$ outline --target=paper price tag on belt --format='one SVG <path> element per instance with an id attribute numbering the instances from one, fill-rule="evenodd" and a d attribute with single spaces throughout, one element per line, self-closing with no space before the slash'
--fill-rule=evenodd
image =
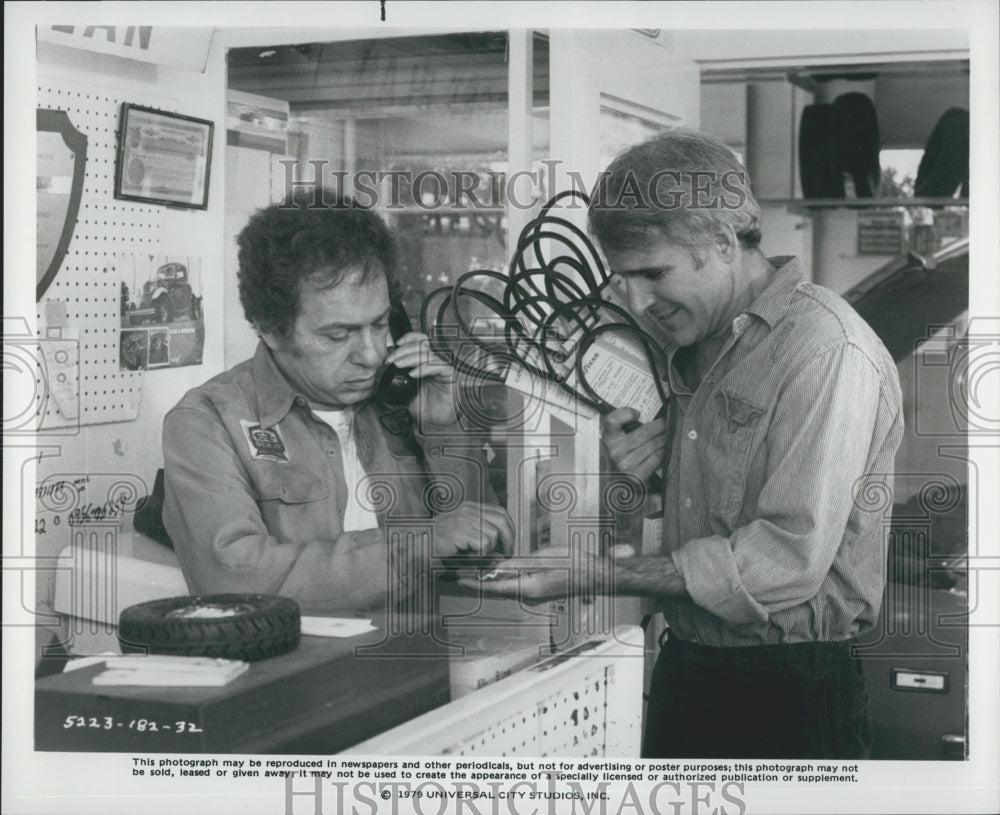
<path id="1" fill-rule="evenodd" d="M 639 412 L 639 423 L 646 423 L 655 417 L 661 406 L 659 398 L 650 375 L 619 357 L 599 347 L 599 343 L 595 343 L 586 353 L 583 362 L 585 374 L 592 388 L 602 396 L 610 404 L 633 408 Z"/>
<path id="2" fill-rule="evenodd" d="M 649 364 L 635 340 L 629 336 L 609 332 L 597 337 L 584 352 L 582 367 L 587 383 L 604 401 L 613 406 L 635 408 L 639 413 L 639 423 L 645 423 L 655 418 L 663 406 Z M 573 365 L 558 366 L 569 390 L 531 375 L 526 369 L 513 364 L 507 373 L 505 385 L 525 394 L 542 400 L 548 407 L 578 415 L 595 415 L 596 411 L 574 398 L 569 391 L 582 392 Z M 563 344 L 563 354 L 572 360 L 576 343 L 571 340 Z"/>
<path id="3" fill-rule="evenodd" d="M 653 375 L 648 368 L 648 364 L 636 348 L 630 346 L 628 337 L 605 334 L 598 338 L 584 353 L 582 364 L 583 374 L 592 389 L 611 405 L 622 407 L 630 407 L 638 411 L 640 424 L 654 419 L 662 406 Z M 569 383 L 574 389 L 577 385 L 575 371 L 570 374 Z"/>

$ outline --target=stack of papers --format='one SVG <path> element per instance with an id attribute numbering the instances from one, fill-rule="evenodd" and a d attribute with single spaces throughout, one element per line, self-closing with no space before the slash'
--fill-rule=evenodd
<path id="1" fill-rule="evenodd" d="M 249 663 L 245 661 L 196 656 L 148 655 L 139 655 L 108 658 L 104 660 L 106 670 L 93 678 L 93 684 L 108 686 L 224 686 L 249 669 Z"/>

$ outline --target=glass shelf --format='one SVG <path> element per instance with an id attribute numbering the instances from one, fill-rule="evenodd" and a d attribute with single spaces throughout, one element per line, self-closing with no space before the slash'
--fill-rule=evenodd
<path id="1" fill-rule="evenodd" d="M 823 198 L 807 199 L 803 198 L 759 199 L 760 205 L 779 205 L 787 207 L 789 211 L 797 214 L 808 215 L 817 210 L 841 209 L 845 208 L 854 209 L 918 208 L 927 207 L 968 207 L 968 198 L 924 197 L 914 197 L 912 198 L 863 198 L 857 199 L 835 198 Z"/>

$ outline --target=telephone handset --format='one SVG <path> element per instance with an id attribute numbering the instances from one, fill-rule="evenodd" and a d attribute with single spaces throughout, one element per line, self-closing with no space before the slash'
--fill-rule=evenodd
<path id="1" fill-rule="evenodd" d="M 405 371 L 393 365 L 388 365 L 384 371 L 374 396 L 375 400 L 390 406 L 401 406 L 409 404 L 415 398 L 419 385 L 418 380 L 414 379 Z M 397 301 L 391 307 L 388 318 L 389 331 L 394 341 L 398 340 L 404 335 L 412 331 L 412 327 L 408 316 L 401 302 Z"/>

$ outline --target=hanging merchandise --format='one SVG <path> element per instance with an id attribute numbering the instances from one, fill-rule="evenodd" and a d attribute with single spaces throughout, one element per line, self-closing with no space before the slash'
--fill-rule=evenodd
<path id="1" fill-rule="evenodd" d="M 863 93 L 851 92 L 838 96 L 832 104 L 818 103 L 806 106 L 803 110 L 800 122 L 799 135 L 800 177 L 804 198 L 873 198 L 878 190 L 881 173 L 879 157 L 880 137 L 876 111 L 871 99 Z"/>
<path id="2" fill-rule="evenodd" d="M 969 160 L 970 120 L 968 111 L 960 108 L 950 108 L 938 120 L 927 142 L 924 153 L 919 165 L 914 189 L 916 196 L 930 196 L 953 197 L 957 194 L 966 198 L 969 193 Z"/>
<path id="3" fill-rule="evenodd" d="M 803 195 L 807 198 L 844 198 L 843 176 L 835 162 L 832 118 L 833 110 L 829 103 L 817 103 L 806 106 L 802 112 L 799 133 L 799 153 L 800 177 Z"/>
<path id="4" fill-rule="evenodd" d="M 558 200 L 573 196 L 589 201 L 581 192 L 567 191 L 552 198 L 520 234 L 507 275 L 491 270 L 476 270 L 461 276 L 454 285 L 433 291 L 424 299 L 420 327 L 431 339 L 433 350 L 451 363 L 469 385 L 501 383 L 563 409 L 593 411 L 605 414 L 619 407 L 635 407 L 642 423 L 667 413 L 673 422 L 665 376 L 668 362 L 662 347 L 618 301 L 615 285 L 593 244 L 576 225 L 551 213 Z"/>
<path id="5" fill-rule="evenodd" d="M 863 93 L 853 92 L 840 95 L 833 101 L 832 114 L 834 149 L 834 159 L 839 171 L 843 174 L 846 198 L 873 198 L 878 188 L 881 173 L 879 157 L 880 147 L 880 137 L 876 111 L 871 99 Z M 852 187 L 854 194 L 850 194 Z"/>

